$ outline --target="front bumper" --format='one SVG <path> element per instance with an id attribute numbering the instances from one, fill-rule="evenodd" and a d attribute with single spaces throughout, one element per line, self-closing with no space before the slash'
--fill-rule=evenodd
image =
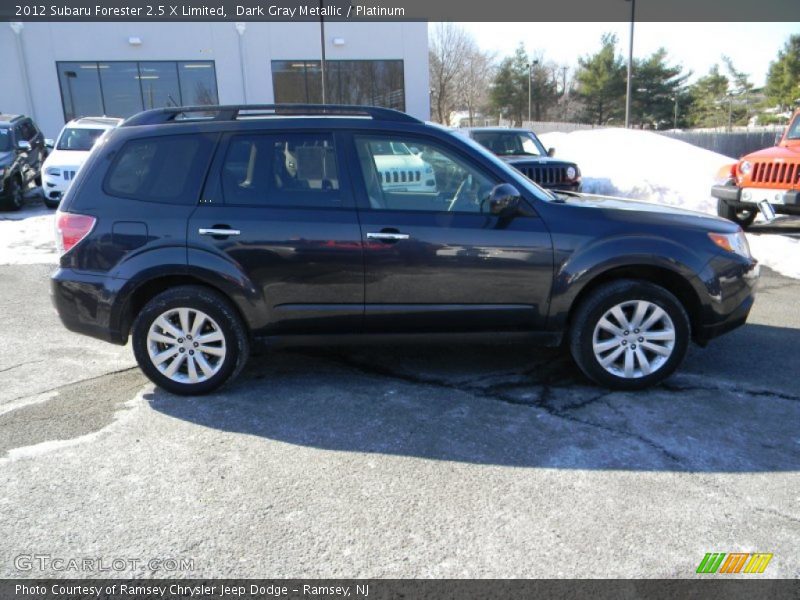
<path id="1" fill-rule="evenodd" d="M 760 273 L 760 264 L 754 259 L 741 257 L 737 255 L 720 255 L 711 259 L 704 269 L 700 276 L 706 291 L 706 297 L 702 303 L 701 313 L 697 322 L 693 324 L 693 337 L 696 342 L 703 345 L 712 339 L 730 331 L 744 324 L 753 305 Z"/>
<path id="2" fill-rule="evenodd" d="M 714 185 L 711 191 L 712 196 L 724 202 L 728 205 L 737 210 L 758 210 L 758 204 L 755 202 L 749 202 L 742 199 L 742 189 L 731 185 Z M 777 194 L 782 194 L 782 203 L 770 203 L 776 213 L 790 215 L 800 215 L 800 190 L 776 190 L 773 191 Z"/>
<path id="3" fill-rule="evenodd" d="M 56 178 L 49 177 L 46 175 L 42 175 L 42 192 L 47 199 L 54 200 L 60 200 L 69 187 L 69 183 Z"/>

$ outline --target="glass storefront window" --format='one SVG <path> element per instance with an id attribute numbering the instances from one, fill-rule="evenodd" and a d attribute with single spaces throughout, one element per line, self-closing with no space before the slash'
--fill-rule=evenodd
<path id="1" fill-rule="evenodd" d="M 328 60 L 326 64 L 326 102 L 336 104 L 360 104 L 386 107 L 405 110 L 405 96 L 403 66 L 403 60 Z M 294 61 L 272 61 L 272 69 L 275 103 L 321 103 L 321 84 L 320 61 L 292 60 Z"/>
<path id="2" fill-rule="evenodd" d="M 169 106 L 218 104 L 218 96 L 214 61 L 158 61 L 136 62 L 113 61 L 60 62 L 56 63 L 60 85 L 65 121 L 84 116 L 102 116 L 127 117 L 145 109 Z"/>

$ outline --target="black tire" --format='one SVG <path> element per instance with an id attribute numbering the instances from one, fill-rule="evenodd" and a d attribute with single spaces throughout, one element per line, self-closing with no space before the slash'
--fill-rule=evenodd
<path id="1" fill-rule="evenodd" d="M 748 209 L 736 211 L 738 210 L 731 206 L 725 201 L 721 199 L 718 199 L 717 208 L 718 215 L 737 224 L 744 229 L 750 226 L 754 221 L 757 215 L 757 209 Z"/>
<path id="2" fill-rule="evenodd" d="M 43 202 L 47 208 L 52 209 L 58 209 L 58 208 L 60 204 L 60 199 L 58 200 L 52 200 L 45 197 L 43 197 Z"/>
<path id="3" fill-rule="evenodd" d="M 188 285 L 170 289 L 156 296 L 148 302 L 135 318 L 132 328 L 132 344 L 135 357 L 140 367 L 150 380 L 167 391 L 180 395 L 198 395 L 210 392 L 218 388 L 239 374 L 247 361 L 249 354 L 249 338 L 248 333 L 238 314 L 229 301 L 215 291 L 201 286 Z M 218 370 L 204 381 L 193 383 L 176 381 L 161 372 L 150 357 L 148 337 L 151 327 L 160 316 L 169 311 L 178 308 L 187 308 L 194 311 L 201 311 L 213 320 L 224 337 L 225 356 L 219 360 Z M 180 368 L 188 370 L 188 365 L 184 365 Z M 188 355 L 184 359 L 185 364 L 188 359 Z"/>
<path id="4" fill-rule="evenodd" d="M 573 316 L 569 333 L 570 351 L 580 370 L 592 381 L 608 388 L 623 390 L 638 390 L 657 384 L 671 375 L 684 359 L 691 336 L 690 320 L 684 307 L 674 295 L 662 287 L 646 281 L 636 280 L 617 280 L 595 289 L 577 308 Z M 602 366 L 594 350 L 595 331 L 601 319 L 614 307 L 627 302 L 633 303 L 637 301 L 653 304 L 664 311 L 671 321 L 674 333 L 674 339 L 670 354 L 654 371 L 648 374 L 641 368 L 642 374 L 629 377 L 611 372 Z M 635 353 L 636 343 L 642 341 L 637 330 L 631 331 L 621 356 L 624 362 L 626 351 Z M 638 353 L 645 353 L 648 360 L 653 360 L 656 365 L 661 360 L 660 355 L 651 353 L 642 346 Z M 617 339 L 613 335 L 602 330 L 602 334 Z M 654 344 L 648 340 L 644 342 L 651 348 Z M 613 353 L 617 348 L 611 347 L 608 354 Z M 649 314 L 654 314 L 654 307 Z"/>
<path id="5" fill-rule="evenodd" d="M 0 206 L 3 210 L 14 211 L 20 210 L 24 203 L 24 193 L 22 183 L 18 175 L 15 175 L 6 180 L 5 187 L 2 197 L 0 197 Z"/>

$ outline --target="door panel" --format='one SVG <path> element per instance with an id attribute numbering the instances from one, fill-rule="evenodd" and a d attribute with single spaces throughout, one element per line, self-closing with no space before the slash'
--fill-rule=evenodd
<path id="1" fill-rule="evenodd" d="M 242 273 L 262 307 L 254 325 L 259 333 L 304 333 L 361 332 L 363 320 L 363 257 L 360 230 L 349 184 L 340 176 L 331 134 L 298 134 L 250 135 L 232 136 L 223 143 L 228 147 L 215 159 L 206 194 L 189 221 L 189 264 L 200 268 L 210 253 L 221 256 Z"/>
<path id="2" fill-rule="evenodd" d="M 457 150 L 437 140 L 381 134 L 354 136 L 352 152 L 356 164 L 358 192 L 364 199 L 359 210 L 364 248 L 365 274 L 365 327 L 371 331 L 394 332 L 430 331 L 535 330 L 544 328 L 552 278 L 552 245 L 550 236 L 542 220 L 536 216 L 518 216 L 510 220 L 489 214 L 485 200 L 493 186 L 501 182 Z M 388 159 L 375 159 L 375 153 L 403 147 L 413 148 L 420 164 L 416 168 L 425 173 L 432 173 L 433 184 L 421 189 L 397 192 L 379 170 Z"/>

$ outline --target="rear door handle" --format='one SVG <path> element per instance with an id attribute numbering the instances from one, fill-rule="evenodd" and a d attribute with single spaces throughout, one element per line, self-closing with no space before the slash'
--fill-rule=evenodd
<path id="1" fill-rule="evenodd" d="M 382 232 L 367 233 L 367 238 L 370 239 L 385 241 L 394 241 L 407 240 L 410 238 L 409 234 L 398 233 Z"/>
<path id="2" fill-rule="evenodd" d="M 237 229 L 219 228 L 199 228 L 198 232 L 200 235 L 215 236 L 237 236 L 241 234 L 241 231 Z"/>

